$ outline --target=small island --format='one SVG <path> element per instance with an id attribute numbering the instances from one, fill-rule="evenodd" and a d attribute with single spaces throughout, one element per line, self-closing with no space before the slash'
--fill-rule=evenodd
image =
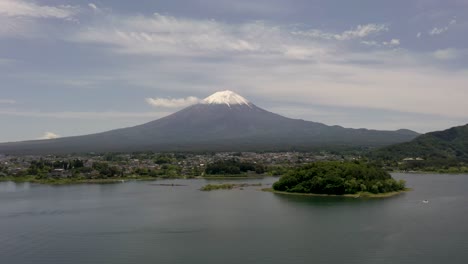
<path id="1" fill-rule="evenodd" d="M 363 162 L 356 161 L 350 162 L 330 161 L 332 162 L 319 162 L 313 163 L 294 169 L 289 172 L 273 185 L 273 189 L 263 189 L 266 191 L 271 191 L 277 193 L 293 194 L 327 196 L 328 195 L 339 196 L 366 197 L 388 197 L 409 190 L 405 188 L 405 182 L 402 180 L 397 181 L 391 177 L 389 173 L 379 167 Z"/>
<path id="2" fill-rule="evenodd" d="M 240 189 L 241 189 L 245 187 L 254 186 L 261 186 L 261 183 L 255 184 L 242 183 L 240 184 L 225 183 L 223 184 L 208 184 L 204 186 L 199 190 L 204 191 L 223 190 Z"/>

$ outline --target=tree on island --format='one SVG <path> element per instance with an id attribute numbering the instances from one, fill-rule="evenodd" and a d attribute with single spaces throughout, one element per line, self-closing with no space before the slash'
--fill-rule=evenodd
<path id="1" fill-rule="evenodd" d="M 356 194 L 362 192 L 368 192 L 376 194 L 401 191 L 405 189 L 405 182 L 402 180 L 398 181 L 394 180 L 388 172 L 374 165 L 356 161 L 352 162 L 346 162 L 332 161 L 330 162 L 320 162 L 312 163 L 290 171 L 277 182 L 273 184 L 273 190 L 278 191 L 297 193 L 326 194 L 336 195 L 351 194 Z"/>

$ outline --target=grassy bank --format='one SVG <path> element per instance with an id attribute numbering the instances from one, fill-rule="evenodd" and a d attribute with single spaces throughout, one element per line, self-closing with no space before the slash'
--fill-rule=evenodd
<path id="1" fill-rule="evenodd" d="M 395 192 L 379 193 L 376 194 L 368 192 L 362 192 L 354 194 L 333 195 L 325 194 L 302 193 L 297 193 L 278 191 L 273 190 L 275 189 L 269 188 L 265 188 L 261 190 L 263 191 L 279 194 L 291 195 L 304 196 L 326 197 L 340 197 L 361 198 L 385 198 L 395 196 L 409 191 L 412 190 L 408 188 L 402 191 Z"/>

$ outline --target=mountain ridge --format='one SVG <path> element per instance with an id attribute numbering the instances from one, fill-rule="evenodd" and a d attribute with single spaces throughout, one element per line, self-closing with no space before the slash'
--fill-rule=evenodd
<path id="1" fill-rule="evenodd" d="M 411 141 L 399 144 L 389 146 L 376 150 L 372 154 L 372 156 L 385 159 L 394 159 L 415 158 L 449 160 L 468 161 L 468 124 L 460 126 L 452 127 L 445 130 L 432 132 L 421 135 Z"/>
<path id="2" fill-rule="evenodd" d="M 31 154 L 53 154 L 89 152 L 153 151 L 254 151 L 304 149 L 302 150 L 315 149 L 325 146 L 381 146 L 408 141 L 417 136 L 416 132 L 412 133 L 408 130 L 394 131 L 383 131 L 364 129 L 353 129 L 336 126 L 330 126 L 320 123 L 288 118 L 268 111 L 258 107 L 244 98 L 230 91 L 223 91 L 220 97 L 215 98 L 215 102 L 208 103 L 204 102 L 187 107 L 168 116 L 140 125 L 126 128 L 122 128 L 94 134 L 45 140 L 27 141 L 0 144 L 0 153 Z"/>

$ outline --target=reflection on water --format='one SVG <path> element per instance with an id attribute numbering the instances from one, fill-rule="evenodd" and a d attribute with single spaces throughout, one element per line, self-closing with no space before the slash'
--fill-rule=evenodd
<path id="1" fill-rule="evenodd" d="M 468 196 L 466 192 L 468 176 L 439 175 L 395 174 L 396 179 L 404 178 L 413 191 L 387 199 L 371 199 L 335 197 L 317 197 L 282 195 L 258 191 L 259 187 L 248 187 L 234 190 L 203 192 L 198 189 L 207 183 L 222 183 L 226 180 L 169 180 L 153 182 L 127 182 L 122 184 L 104 185 L 88 184 L 84 185 L 52 186 L 23 183 L 17 184 L 6 182 L 0 183 L 0 263 L 26 264 L 103 263 L 269 263 L 442 263 L 450 259 L 450 263 L 468 263 L 468 241 L 466 237 L 468 230 Z M 262 183 L 266 187 L 271 185 L 275 178 L 239 180 L 234 182 Z"/>
<path id="2" fill-rule="evenodd" d="M 11 192 L 26 191 L 30 189 L 31 188 L 31 184 L 29 183 L 16 183 L 9 181 L 5 182 L 0 182 L 0 193 L 5 192 Z"/>

